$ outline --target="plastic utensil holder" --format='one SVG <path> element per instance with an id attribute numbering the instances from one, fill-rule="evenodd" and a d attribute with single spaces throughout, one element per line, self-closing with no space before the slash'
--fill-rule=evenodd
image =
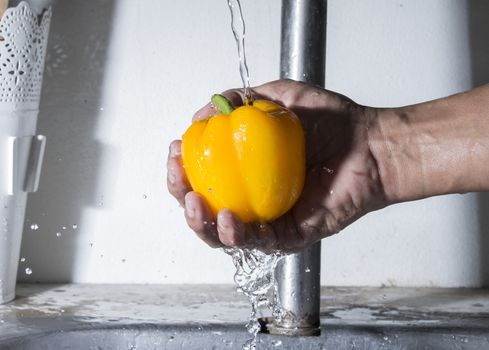
<path id="1" fill-rule="evenodd" d="M 36 135 L 36 130 L 47 42 L 51 17 L 51 9 L 47 9 L 40 15 L 34 12 L 26 2 L 22 2 L 16 7 L 7 9 L 0 20 L 0 304 L 14 300 L 17 273 L 28 192 L 35 192 L 38 186 L 45 144 L 45 136 Z"/>

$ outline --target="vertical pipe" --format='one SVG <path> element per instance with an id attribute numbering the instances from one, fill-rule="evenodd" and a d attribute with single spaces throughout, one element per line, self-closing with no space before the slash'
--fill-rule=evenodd
<path id="1" fill-rule="evenodd" d="M 286 79 L 290 79 L 312 83 L 317 85 L 324 86 L 325 73 L 326 33 L 326 26 L 327 0 L 282 0 L 281 48 L 280 77 Z"/>
<path id="2" fill-rule="evenodd" d="M 326 29 L 327 0 L 282 0 L 282 23 L 280 77 L 311 83 L 324 86 L 325 75 Z M 276 274 L 278 286 L 278 296 L 285 315 L 281 320 L 275 320 L 273 325 L 269 328 L 271 333 L 295 336 L 317 335 L 321 332 L 319 328 L 320 294 L 320 269 L 321 243 L 319 242 L 301 252 L 285 257 L 277 267 Z"/>

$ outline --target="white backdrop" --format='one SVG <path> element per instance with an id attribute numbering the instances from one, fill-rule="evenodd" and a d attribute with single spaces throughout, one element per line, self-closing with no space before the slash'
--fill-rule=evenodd
<path id="1" fill-rule="evenodd" d="M 194 111 L 206 102 L 212 94 L 240 84 L 235 44 L 230 30 L 229 13 L 225 0 L 97 0 L 59 0 L 55 2 L 39 124 L 39 131 L 48 137 L 44 170 L 39 192 L 30 196 L 19 273 L 19 279 L 25 281 L 62 281 L 106 283 L 232 283 L 233 268 L 229 257 L 204 245 L 186 228 L 181 209 L 166 191 L 165 164 L 168 144 L 184 132 Z M 444 0 L 329 0 L 327 54 L 327 87 L 349 96 L 360 103 L 381 106 L 395 106 L 420 102 L 465 90 L 489 77 L 487 66 L 489 51 L 482 44 L 486 40 L 489 7 L 480 1 Z M 489 281 L 488 240 L 484 216 L 489 200 L 485 195 L 469 194 L 448 196 L 394 206 L 366 216 L 340 234 L 323 241 L 322 283 L 330 285 L 477 286 Z M 246 43 L 252 84 L 259 84 L 279 77 L 280 0 L 242 0 L 248 34 Z M 25 275 L 25 267 L 31 267 L 33 274 Z M 40 229 L 30 230 L 31 224 L 37 224 Z"/>

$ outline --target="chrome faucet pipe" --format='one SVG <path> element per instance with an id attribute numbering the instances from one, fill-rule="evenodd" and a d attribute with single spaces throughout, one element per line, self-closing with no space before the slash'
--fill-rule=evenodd
<path id="1" fill-rule="evenodd" d="M 327 0 L 282 0 L 281 46 L 280 77 L 316 84 L 324 87 L 325 77 L 326 31 L 327 9 Z"/>
<path id="2" fill-rule="evenodd" d="M 326 27 L 327 9 L 327 0 L 282 0 L 281 50 L 280 77 L 311 83 L 324 87 L 325 77 Z M 320 299 L 320 273 L 321 241 L 299 253 L 286 256 L 278 265 L 276 271 L 279 301 L 285 313 L 280 320 L 276 319 L 269 329 L 270 333 L 295 336 L 319 335 Z"/>

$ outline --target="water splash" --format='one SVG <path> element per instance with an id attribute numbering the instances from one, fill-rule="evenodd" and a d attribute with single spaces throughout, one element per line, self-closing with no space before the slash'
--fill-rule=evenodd
<path id="1" fill-rule="evenodd" d="M 280 319 L 283 313 L 277 295 L 277 285 L 275 277 L 275 269 L 277 264 L 284 255 L 279 253 L 276 253 L 268 255 L 257 250 L 227 248 L 223 251 L 231 256 L 236 269 L 234 280 L 237 286 L 237 290 L 245 295 L 251 301 L 251 313 L 249 321 L 246 326 L 248 332 L 254 336 L 244 344 L 243 349 L 248 350 L 255 350 L 257 335 L 261 328 L 260 324 L 258 320 L 257 313 L 260 307 L 266 307 L 272 311 L 272 314 L 275 319 Z"/>
<path id="2" fill-rule="evenodd" d="M 227 0 L 228 6 L 230 10 L 231 16 L 231 26 L 234 37 L 237 45 L 238 53 L 240 75 L 244 89 L 244 93 L 245 101 L 252 101 L 252 97 L 251 93 L 249 72 L 246 61 L 245 44 L 245 34 L 246 36 L 245 24 L 242 13 L 241 5 L 239 0 Z"/>

